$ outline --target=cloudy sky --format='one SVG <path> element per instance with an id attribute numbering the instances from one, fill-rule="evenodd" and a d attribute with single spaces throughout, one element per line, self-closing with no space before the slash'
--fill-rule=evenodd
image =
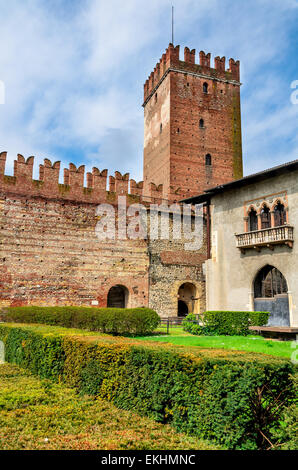
<path id="1" fill-rule="evenodd" d="M 86 165 L 88 171 L 93 165 L 101 169 L 108 168 L 111 175 L 116 170 L 129 173 L 133 179 L 142 180 L 143 124 L 143 84 L 171 40 L 171 4 L 175 6 L 175 45 L 180 43 L 182 56 L 184 46 L 211 53 L 213 58 L 218 55 L 241 60 L 242 123 L 244 170 L 247 174 L 298 158 L 298 106 L 291 103 L 291 83 L 298 78 L 298 0 L 54 0 L 0 0 L 1 35 L 0 48 L 0 81 L 5 84 L 5 104 L 0 104 L 0 151 L 8 151 L 7 174 L 12 174 L 12 163 L 17 153 L 36 156 L 35 177 L 38 177 L 38 164 L 46 157 L 53 161 L 61 160 L 64 167 L 70 162 Z"/>

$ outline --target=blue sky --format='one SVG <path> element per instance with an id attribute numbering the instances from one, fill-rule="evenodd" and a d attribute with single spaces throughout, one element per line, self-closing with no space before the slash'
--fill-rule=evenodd
<path id="1" fill-rule="evenodd" d="M 0 50 L 0 79 L 5 85 L 5 104 L 0 104 L 0 151 L 8 151 L 7 174 L 12 174 L 13 161 L 18 153 L 36 156 L 34 177 L 38 178 L 38 165 L 45 157 L 53 161 L 61 160 L 63 166 L 68 167 L 69 162 L 86 165 L 86 171 L 96 165 L 100 170 L 108 168 L 111 175 L 116 170 L 130 173 L 131 177 L 139 181 L 142 177 L 143 141 L 143 84 L 171 40 L 171 4 L 175 6 L 175 44 L 181 44 L 181 59 L 184 46 L 212 53 L 212 59 L 218 55 L 241 60 L 242 125 L 244 172 L 248 174 L 298 158 L 298 106 L 291 103 L 291 82 L 298 79 L 298 0 L 150 0 L 27 0 L 0 0 L 1 35 Z"/>

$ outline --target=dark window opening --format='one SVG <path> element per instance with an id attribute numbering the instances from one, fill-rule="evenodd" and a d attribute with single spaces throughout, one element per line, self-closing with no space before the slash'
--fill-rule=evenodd
<path id="1" fill-rule="evenodd" d="M 269 208 L 266 206 L 264 206 L 261 211 L 261 228 L 263 229 L 270 228 L 271 226 L 271 216 Z"/>
<path id="2" fill-rule="evenodd" d="M 278 202 L 274 209 L 274 225 L 276 226 L 280 226 L 284 225 L 286 221 L 286 217 L 284 205 L 279 202 Z"/>
<path id="3" fill-rule="evenodd" d="M 258 229 L 258 225 L 257 212 L 253 209 L 252 209 L 249 214 L 249 231 L 256 231 Z"/>
<path id="4" fill-rule="evenodd" d="M 205 157 L 205 165 L 207 166 L 211 166 L 212 162 L 211 161 L 211 155 L 209 154 L 208 153 Z"/>
<path id="5" fill-rule="evenodd" d="M 202 119 L 200 119 L 199 123 L 199 127 L 202 128 L 204 128 L 204 120 Z"/>
<path id="6" fill-rule="evenodd" d="M 203 93 L 208 93 L 208 83 L 205 82 L 203 85 Z"/>
<path id="7" fill-rule="evenodd" d="M 160 133 L 162 133 L 162 122 L 160 125 Z"/>

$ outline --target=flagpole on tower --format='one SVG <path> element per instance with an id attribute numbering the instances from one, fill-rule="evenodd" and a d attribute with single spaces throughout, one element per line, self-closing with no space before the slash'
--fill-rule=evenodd
<path id="1" fill-rule="evenodd" d="M 174 46 L 174 6 L 172 6 L 172 43 Z"/>

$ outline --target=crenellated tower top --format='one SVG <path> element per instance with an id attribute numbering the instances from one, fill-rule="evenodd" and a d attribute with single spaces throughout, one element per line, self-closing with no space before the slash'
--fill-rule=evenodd
<path id="1" fill-rule="evenodd" d="M 197 64 L 195 49 L 184 47 L 184 61 L 179 58 L 180 46 L 170 44 L 144 84 L 144 191 L 148 192 L 154 182 L 156 187 L 163 185 L 163 197 L 169 199 L 183 198 L 198 194 L 208 188 L 242 177 L 242 152 L 240 102 L 240 62 L 230 58 L 227 69 L 225 57 L 215 57 L 213 66 L 211 66 L 211 54 L 200 51 Z"/>
<path id="2" fill-rule="evenodd" d="M 174 46 L 170 43 L 165 53 L 164 53 L 154 69 L 149 76 L 144 85 L 144 106 L 151 96 L 154 93 L 160 82 L 164 79 L 166 74 L 171 70 L 183 71 L 188 73 L 192 73 L 223 81 L 232 82 L 239 85 L 240 75 L 240 64 L 239 60 L 236 61 L 232 58 L 229 59 L 229 68 L 226 70 L 225 57 L 220 58 L 219 56 L 214 58 L 214 67 L 210 67 L 211 58 L 211 54 L 200 51 L 199 56 L 199 64 L 196 63 L 196 49 L 191 50 L 187 47 L 184 48 L 184 61 L 180 60 L 179 56 L 180 52 L 180 45 Z"/>

